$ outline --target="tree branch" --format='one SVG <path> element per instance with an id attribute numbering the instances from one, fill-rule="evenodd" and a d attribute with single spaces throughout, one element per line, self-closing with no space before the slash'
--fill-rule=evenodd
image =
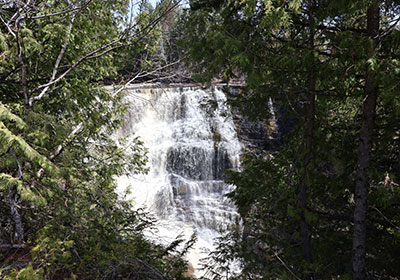
<path id="1" fill-rule="evenodd" d="M 80 131 L 83 127 L 83 123 L 81 123 L 75 127 L 67 137 L 67 138 L 63 143 L 59 144 L 55 150 L 55 152 L 49 156 L 49 160 L 52 160 L 60 154 L 63 148 L 72 138 L 72 137 Z M 43 169 L 45 168 L 40 168 L 38 172 L 37 173 L 37 179 L 40 179 L 43 175 L 45 170 Z M 33 188 L 35 186 L 36 182 L 34 180 L 31 184 L 31 188 Z"/>
<path id="2" fill-rule="evenodd" d="M 141 36 L 138 37 L 134 43 L 128 44 L 124 44 L 116 45 L 123 40 L 130 29 L 129 28 L 118 38 L 107 44 L 103 45 L 96 49 L 88 53 L 79 59 L 69 67 L 66 71 L 56 78 L 55 76 L 51 78 L 49 82 L 45 84 L 39 86 L 34 89 L 31 93 L 43 89 L 39 95 L 30 97 L 29 100 L 29 106 L 33 106 L 33 102 L 41 100 L 43 98 L 50 87 L 51 86 L 60 81 L 73 70 L 82 63 L 87 60 L 97 58 L 102 56 L 109 52 L 121 47 L 125 46 L 132 45 L 144 38 L 150 31 L 154 29 L 157 23 L 170 11 L 178 6 L 180 2 L 179 1 L 174 5 L 172 6 L 154 20 L 149 23 L 142 31 L 144 31 Z M 136 35 L 136 33 L 129 36 L 131 37 Z"/>
<path id="3" fill-rule="evenodd" d="M 42 99 L 46 93 L 49 87 L 58 82 L 61 80 L 73 70 L 83 62 L 95 54 L 119 42 L 120 40 L 121 39 L 117 39 L 107 44 L 102 46 L 91 52 L 82 57 L 68 68 L 65 72 L 58 77 L 59 78 L 52 79 L 47 83 L 39 86 L 31 92 L 34 92 L 38 90 L 43 89 L 39 95 L 38 96 L 34 96 L 29 99 L 29 106 L 33 106 L 32 105 L 34 101 L 38 101 Z"/>
<path id="4" fill-rule="evenodd" d="M 68 13 L 75 11 L 81 10 L 89 5 L 92 0 L 88 0 L 88 1 L 83 4 L 83 5 L 78 7 L 65 10 L 58 12 L 51 13 L 37 16 L 29 17 L 32 19 L 38 19 L 48 17 L 57 16 L 55 15 L 60 15 Z"/>
<path id="5" fill-rule="evenodd" d="M 66 49 L 68 45 L 71 34 L 73 23 L 75 19 L 76 13 L 74 13 L 70 21 L 68 28 L 67 34 L 63 45 L 58 56 L 54 66 L 51 78 L 49 82 L 43 89 L 41 93 L 36 97 L 30 98 L 29 101 L 29 105 L 31 108 L 33 100 L 39 99 L 37 100 L 39 100 L 43 97 L 50 87 L 55 79 L 58 71 L 59 65 L 61 61 Z"/>
<path id="6" fill-rule="evenodd" d="M 2 22 L 6 27 L 9 33 L 15 38 L 16 38 L 16 34 L 15 33 L 11 28 L 7 22 L 5 22 L 5 21 L 1 15 L 0 14 L 0 19 Z"/>
<path id="7" fill-rule="evenodd" d="M 0 249 L 21 249 L 26 247 L 26 245 L 24 244 L 0 244 Z"/>
<path id="8" fill-rule="evenodd" d="M 157 68 L 158 69 L 153 70 L 149 72 L 139 72 L 131 79 L 127 82 L 121 87 L 112 93 L 112 96 L 113 98 L 132 83 L 132 82 L 138 78 L 146 77 L 147 76 L 155 73 L 163 69 L 167 68 L 176 64 L 180 62 L 182 60 L 178 60 L 178 61 L 173 62 Z"/>

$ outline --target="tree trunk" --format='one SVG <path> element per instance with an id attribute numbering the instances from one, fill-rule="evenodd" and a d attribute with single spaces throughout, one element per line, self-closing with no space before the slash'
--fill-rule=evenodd
<path id="1" fill-rule="evenodd" d="M 311 227 L 306 221 L 305 217 L 305 213 L 307 202 L 307 193 L 309 177 L 309 171 L 310 165 L 312 161 L 313 143 L 314 120 L 315 102 L 315 98 L 314 94 L 310 94 L 309 99 L 309 104 L 306 106 L 307 110 L 305 132 L 304 144 L 305 154 L 303 160 L 303 170 L 301 175 L 300 182 L 298 198 L 298 202 L 300 210 L 300 231 L 302 242 L 302 247 L 304 259 L 309 263 L 313 262 L 312 261 L 311 238 Z M 314 77 L 311 75 L 311 81 L 314 81 Z"/>
<path id="2" fill-rule="evenodd" d="M 304 141 L 303 145 L 304 149 L 303 166 L 302 165 L 303 170 L 301 174 L 298 197 L 298 205 L 300 209 L 300 232 L 303 255 L 305 261 L 310 264 L 312 263 L 311 234 L 311 226 L 306 222 L 305 214 L 307 203 L 307 190 L 309 186 L 309 176 L 310 164 L 312 163 L 313 153 L 314 124 L 315 118 L 315 86 L 314 61 L 308 71 L 308 89 L 309 89 L 307 101 L 305 108 L 305 122 Z M 310 29 L 309 46 L 311 52 L 314 48 L 314 28 L 313 9 L 314 5 L 313 0 L 310 0 L 309 5 L 309 27 Z M 313 279 L 313 273 L 307 273 L 307 279 Z"/>
<path id="3" fill-rule="evenodd" d="M 314 120 L 315 102 L 315 97 L 313 93 L 310 97 L 309 103 L 310 103 L 307 107 L 307 118 L 305 130 L 305 138 L 304 142 L 305 154 L 303 160 L 303 167 L 304 169 L 301 175 L 300 187 L 298 196 L 299 204 L 301 212 L 301 232 L 303 252 L 306 261 L 310 263 L 312 262 L 311 245 L 310 235 L 311 227 L 307 223 L 305 219 L 305 213 L 307 202 L 307 192 L 309 177 L 309 171 L 310 165 L 312 161 L 313 143 Z"/>
<path id="4" fill-rule="evenodd" d="M 9 194 L 9 200 L 11 213 L 15 224 L 15 238 L 14 242 L 18 243 L 22 243 L 24 240 L 24 236 L 21 216 L 18 211 L 16 202 L 17 190 L 15 185 L 14 185 L 10 187 Z"/>
<path id="5" fill-rule="evenodd" d="M 17 186 L 15 184 L 10 187 L 9 192 L 9 198 L 10 208 L 11 214 L 15 224 L 15 239 L 14 241 L 18 243 L 23 243 L 24 241 L 24 235 L 22 222 L 22 218 L 18 211 L 17 206 L 17 198 L 18 194 L 17 190 Z M 17 179 L 21 179 L 23 175 L 22 172 L 22 167 L 17 158 L 14 154 L 13 154 L 16 160 L 18 167 L 17 175 Z"/>
<path id="6" fill-rule="evenodd" d="M 354 199 L 355 203 L 354 214 L 353 254 L 352 264 L 353 266 L 353 280 L 360 280 L 366 278 L 366 264 L 365 260 L 366 250 L 366 226 L 367 204 L 369 183 L 366 172 L 370 165 L 370 157 L 372 146 L 373 129 L 376 112 L 376 105 L 378 92 L 378 88 L 376 82 L 375 74 L 367 69 L 366 72 L 365 86 L 364 90 L 365 94 L 365 99 L 363 105 L 362 125 L 360 132 L 360 140 L 359 147 Z M 370 43 L 369 58 L 373 57 L 375 50 L 376 43 L 379 32 L 379 7 L 376 3 L 367 10 L 367 33 Z"/>

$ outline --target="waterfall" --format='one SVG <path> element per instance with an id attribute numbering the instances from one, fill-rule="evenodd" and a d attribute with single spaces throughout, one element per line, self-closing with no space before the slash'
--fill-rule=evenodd
<path id="1" fill-rule="evenodd" d="M 212 249 L 214 240 L 218 235 L 218 229 L 230 223 L 238 222 L 238 215 L 233 205 L 225 196 L 234 187 L 224 182 L 225 176 L 224 170 L 228 168 L 238 168 L 241 145 L 237 137 L 230 110 L 226 103 L 226 97 L 220 88 L 203 89 L 188 87 L 180 88 L 130 88 L 126 97 L 129 107 L 125 117 L 125 123 L 118 133 L 119 136 L 135 137 L 139 136 L 148 150 L 148 161 L 149 173 L 145 175 L 131 175 L 118 178 L 118 188 L 122 192 L 127 188 L 131 188 L 131 195 L 136 207 L 145 207 L 158 218 L 158 232 L 151 237 L 165 243 L 173 241 L 180 233 L 187 238 L 196 233 L 198 241 L 188 257 L 195 270 L 199 269 L 199 259 L 204 257 L 203 248 Z"/>

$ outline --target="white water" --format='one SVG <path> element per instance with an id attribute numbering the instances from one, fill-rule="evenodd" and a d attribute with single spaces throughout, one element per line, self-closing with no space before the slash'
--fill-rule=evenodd
<path id="1" fill-rule="evenodd" d="M 223 196 L 233 188 L 223 182 L 225 168 L 238 168 L 241 145 L 238 140 L 229 108 L 225 105 L 226 97 L 220 89 L 204 90 L 197 88 L 149 88 L 147 89 L 129 89 L 126 99 L 130 106 L 126 116 L 125 124 L 119 132 L 119 136 L 140 137 L 149 151 L 149 159 L 148 166 L 150 170 L 147 175 L 131 175 L 118 178 L 119 191 L 123 192 L 127 187 L 132 189 L 131 199 L 135 201 L 135 207 L 147 207 L 158 219 L 158 233 L 150 237 L 164 243 L 172 242 L 180 233 L 189 238 L 194 231 L 198 237 L 198 242 L 187 257 L 199 276 L 199 260 L 204 257 L 203 248 L 212 249 L 213 239 L 219 235 L 217 229 L 229 224 L 237 222 L 238 216 L 234 206 Z M 212 109 L 209 103 L 214 104 Z"/>

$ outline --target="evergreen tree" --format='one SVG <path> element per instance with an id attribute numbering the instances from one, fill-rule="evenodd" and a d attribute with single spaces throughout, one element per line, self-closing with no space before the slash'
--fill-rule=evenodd
<path id="1" fill-rule="evenodd" d="M 117 279 L 123 277 L 129 279 L 184 279 L 185 263 L 181 257 L 186 251 L 175 253 L 177 247 L 165 248 L 146 241 L 142 231 L 153 224 L 152 218 L 142 211 L 133 211 L 131 203 L 118 196 L 115 191 L 115 177 L 131 172 L 145 172 L 146 152 L 139 138 L 129 143 L 122 139 L 117 143 L 112 137 L 113 133 L 122 123 L 125 104 L 121 103 L 122 93 L 110 92 L 102 83 L 106 78 L 115 77 L 118 67 L 113 56 L 128 47 L 137 47 L 139 53 L 144 39 L 152 30 L 153 23 L 139 27 L 127 21 L 128 1 L 39 1 L 1 1 L 0 20 L 0 193 L 0 243 L 1 257 L 0 278 L 9 279 Z"/>
<path id="2" fill-rule="evenodd" d="M 328 279 L 352 276 L 356 279 L 363 279 L 365 268 L 363 259 L 366 255 L 366 277 L 386 278 L 399 276 L 393 249 L 399 247 L 397 203 L 381 204 L 384 196 L 387 202 L 398 199 L 397 191 L 384 191 L 383 188 L 396 189 L 398 158 L 397 127 L 399 65 L 398 58 L 399 41 L 398 22 L 399 3 L 395 1 L 376 2 L 372 1 L 251 1 L 192 1 L 187 23 L 188 38 L 186 46 L 191 55 L 193 68 L 205 82 L 217 77 L 228 79 L 245 79 L 246 84 L 240 96 L 232 101 L 241 108 L 243 113 L 262 120 L 269 126 L 268 103 L 271 97 L 282 113 L 281 120 L 289 115 L 297 121 L 278 150 L 246 155 L 241 173 L 230 173 L 231 182 L 238 186 L 231 196 L 236 203 L 244 220 L 243 235 L 230 233 L 233 242 L 222 241 L 215 261 L 222 263 L 228 259 L 242 259 L 243 273 L 238 279 L 275 278 L 313 279 L 318 278 Z M 220 275 L 216 266 L 209 266 L 210 273 L 215 273 L 213 277 Z M 376 115 L 377 125 L 372 139 L 374 111 Z M 382 152 L 385 147 L 392 147 L 389 153 Z M 381 11 L 378 19 L 376 10 Z"/>
<path id="3" fill-rule="evenodd" d="M 180 1 L 174 1 L 166 0 L 156 3 L 155 8 L 147 1 L 142 1 L 139 7 L 138 14 L 134 20 L 135 28 L 139 34 L 141 32 L 150 26 L 150 30 L 146 33 L 146 37 L 139 43 L 140 47 L 136 45 L 128 47 L 116 57 L 122 68 L 118 71 L 119 75 L 128 80 L 133 78 L 136 80 L 148 82 L 160 82 L 164 83 L 173 82 L 181 82 L 187 80 L 190 76 L 185 69 L 182 62 L 183 54 L 183 50 L 178 44 L 178 40 L 182 38 L 183 29 L 182 16 L 183 11 Z"/>

